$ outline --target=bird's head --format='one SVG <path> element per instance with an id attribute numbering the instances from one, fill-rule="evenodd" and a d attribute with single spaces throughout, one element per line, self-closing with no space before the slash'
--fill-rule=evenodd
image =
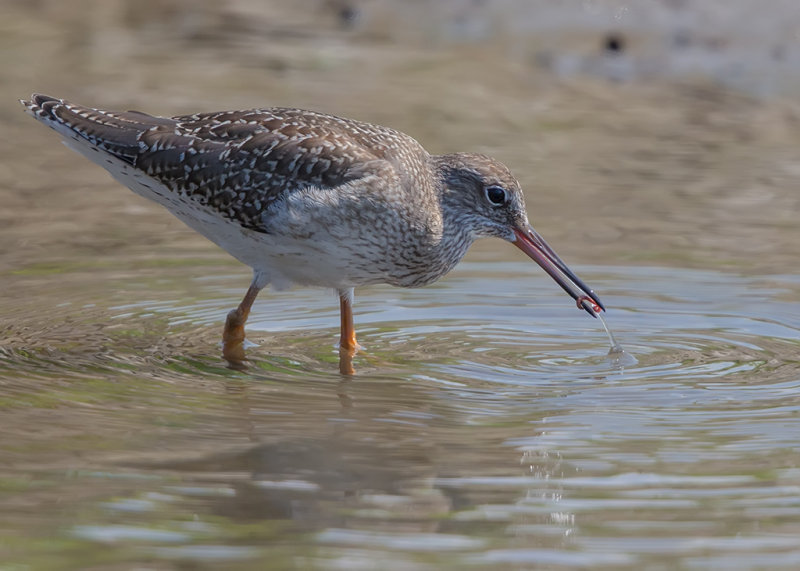
<path id="1" fill-rule="evenodd" d="M 532 227 L 528 220 L 523 192 L 517 180 L 505 165 L 485 155 L 464 153 L 433 157 L 441 182 L 443 212 L 448 223 L 458 225 L 461 231 L 467 231 L 472 238 L 497 237 L 512 243 L 534 260 L 577 302 L 578 306 L 594 316 L 605 308 L 595 293 L 576 276 Z"/>

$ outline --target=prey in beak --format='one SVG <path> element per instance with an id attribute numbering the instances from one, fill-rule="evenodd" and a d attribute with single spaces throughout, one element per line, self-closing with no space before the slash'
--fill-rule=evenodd
<path id="1" fill-rule="evenodd" d="M 521 250 L 542 267 L 556 282 L 566 292 L 575 300 L 578 308 L 583 309 L 592 316 L 596 318 L 601 311 L 605 311 L 605 307 L 595 293 L 579 278 L 569 268 L 537 232 L 529 225 L 524 228 L 514 228 L 515 239 L 513 243 Z"/>

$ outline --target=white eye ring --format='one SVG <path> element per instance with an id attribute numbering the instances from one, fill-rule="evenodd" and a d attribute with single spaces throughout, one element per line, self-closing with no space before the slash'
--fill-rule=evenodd
<path id="1" fill-rule="evenodd" d="M 486 198 L 492 205 L 496 207 L 504 205 L 508 199 L 508 194 L 505 188 L 495 185 L 485 187 L 484 192 Z"/>

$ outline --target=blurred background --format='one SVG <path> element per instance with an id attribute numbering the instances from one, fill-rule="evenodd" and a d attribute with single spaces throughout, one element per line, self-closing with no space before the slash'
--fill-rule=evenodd
<path id="1" fill-rule="evenodd" d="M 0 0 L 0 449 L 0 569 L 278 569 L 605 568 L 800 568 L 798 413 L 800 409 L 800 3 L 787 0 Z M 462 267 L 433 287 L 410 291 L 375 286 L 356 293 L 356 323 L 367 352 L 358 357 L 353 380 L 336 375 L 337 302 L 326 292 L 299 290 L 260 297 L 250 321 L 252 369 L 241 373 L 225 368 L 217 347 L 225 313 L 240 301 L 250 272 L 161 209 L 118 185 L 106 172 L 60 145 L 56 135 L 24 114 L 18 101 L 34 91 L 106 109 L 138 109 L 158 116 L 268 106 L 302 107 L 387 125 L 414 135 L 432 153 L 467 151 L 489 153 L 509 165 L 524 187 L 535 229 L 603 296 L 617 337 L 638 363 L 621 368 L 605 361 L 606 334 L 514 249 L 492 239 L 475 244 Z"/>
<path id="2" fill-rule="evenodd" d="M 694 2 L 687 0 L 530 2 L 519 0 L 319 1 L 83 0 L 69 1 L 2 1 L 2 118 L 7 135 L 0 144 L 4 157 L 30 153 L 31 146 L 52 149 L 52 134 L 33 128 L 14 103 L 34 90 L 93 106 L 138 109 L 161 115 L 264 106 L 299 106 L 389 125 L 412 134 L 433 152 L 474 151 L 495 155 L 509 165 L 527 189 L 533 222 L 573 259 L 634 261 L 777 269 L 795 254 L 798 235 L 798 109 L 793 98 L 800 86 L 800 11 L 790 0 L 775 0 L 766 7 L 756 1 Z M 58 200 L 61 194 L 33 197 L 5 189 L 3 223 L 31 227 L 23 220 L 25 200 Z M 5 160 L 4 180 L 31 186 L 33 160 Z M 83 164 L 84 183 L 105 181 L 104 173 Z M 109 206 L 142 202 L 111 192 Z M 78 161 L 64 152 L 53 160 Z"/>

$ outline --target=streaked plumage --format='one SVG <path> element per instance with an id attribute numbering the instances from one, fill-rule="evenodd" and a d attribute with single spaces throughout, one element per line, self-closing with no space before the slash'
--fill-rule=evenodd
<path id="1" fill-rule="evenodd" d="M 415 139 L 389 128 L 310 111 L 286 108 L 273 108 L 198 114 L 164 118 L 135 111 L 115 112 L 89 108 L 42 95 L 22 102 L 29 114 L 61 133 L 68 145 L 109 171 L 115 178 L 139 194 L 166 206 L 174 215 L 254 269 L 254 282 L 239 312 L 240 329 L 256 293 L 269 282 L 278 287 L 296 284 L 336 288 L 342 297 L 343 327 L 354 287 L 376 283 L 413 287 L 431 283 L 452 269 L 477 237 L 494 236 L 515 243 L 545 268 L 591 315 L 602 307 L 594 294 L 579 281 L 529 226 L 521 190 L 508 168 L 488 156 L 473 154 L 429 155 Z"/>

